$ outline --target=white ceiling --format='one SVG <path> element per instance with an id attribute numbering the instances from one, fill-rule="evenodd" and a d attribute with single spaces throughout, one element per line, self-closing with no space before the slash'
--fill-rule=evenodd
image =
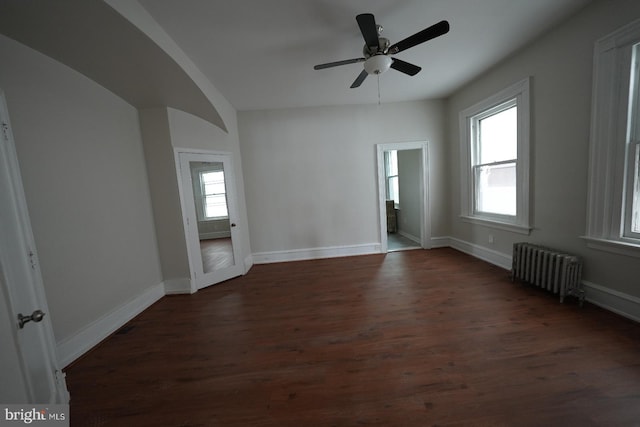
<path id="1" fill-rule="evenodd" d="M 185 111 L 200 117 L 224 129 L 225 125 L 217 110 L 184 69 L 153 41 L 102 0 L 0 0 L 0 33 L 51 57 L 88 77 L 139 109 L 167 106 Z"/>
<path id="2" fill-rule="evenodd" d="M 384 36 L 394 43 L 442 20 L 448 20 L 452 30 L 447 34 L 398 54 L 397 58 L 416 64 L 424 68 L 414 78 L 391 69 L 379 78 L 381 102 L 391 102 L 445 97 L 519 48 L 543 34 L 592 0 L 581 0 L 271 0 L 140 0 L 140 2 L 175 41 L 238 110 L 264 109 L 327 105 L 378 103 L 378 78 L 370 75 L 358 89 L 348 88 L 362 69 L 362 63 L 315 71 L 313 65 L 362 56 L 364 42 L 354 17 L 360 13 L 374 13 L 377 23 L 384 27 Z"/>

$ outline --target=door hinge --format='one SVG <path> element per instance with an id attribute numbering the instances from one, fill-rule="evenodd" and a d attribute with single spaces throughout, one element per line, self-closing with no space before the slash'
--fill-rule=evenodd
<path id="1" fill-rule="evenodd" d="M 60 398 L 62 402 L 68 403 L 70 399 L 70 395 L 66 383 L 66 374 L 62 370 L 56 369 L 54 372 L 54 377 L 57 387 L 61 394 Z"/>
<path id="2" fill-rule="evenodd" d="M 29 258 L 29 262 L 32 269 L 35 270 L 36 268 L 36 263 L 35 254 L 33 251 L 29 250 L 28 256 Z"/>
<path id="3" fill-rule="evenodd" d="M 66 373 L 65 373 L 62 371 L 57 369 L 56 371 L 55 369 L 55 379 L 58 384 L 66 384 Z"/>
<path id="4" fill-rule="evenodd" d="M 2 122 L 1 124 L 2 130 L 3 135 L 5 140 L 8 141 L 9 139 L 9 134 L 8 136 L 9 129 L 9 125 L 6 123 Z"/>

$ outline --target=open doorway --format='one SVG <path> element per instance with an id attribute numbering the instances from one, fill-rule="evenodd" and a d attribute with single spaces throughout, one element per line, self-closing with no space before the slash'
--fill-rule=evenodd
<path id="1" fill-rule="evenodd" d="M 426 248 L 430 248 L 430 224 L 428 220 L 428 165 L 427 146 L 426 142 L 410 142 L 406 143 L 380 144 L 377 146 L 378 168 L 378 177 L 381 253 L 404 250 Z"/>
<path id="2" fill-rule="evenodd" d="M 416 249 L 421 248 L 420 225 L 420 208 L 419 204 L 420 194 L 421 165 L 419 149 L 403 150 L 393 150 L 384 150 L 385 188 L 386 198 L 385 202 L 387 223 L 387 248 L 388 252 Z"/>

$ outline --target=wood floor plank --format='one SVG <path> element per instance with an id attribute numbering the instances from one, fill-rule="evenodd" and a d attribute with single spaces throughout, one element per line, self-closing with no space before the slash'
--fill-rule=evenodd
<path id="1" fill-rule="evenodd" d="M 71 424 L 81 426 L 348 426 L 360 425 L 405 426 L 454 425 L 557 426 L 631 426 L 640 424 L 640 325 L 588 304 L 581 309 L 572 299 L 561 305 L 551 294 L 510 282 L 506 271 L 450 249 L 440 249 L 254 266 L 247 275 L 189 295 L 166 296 L 66 370 L 71 397 Z"/>

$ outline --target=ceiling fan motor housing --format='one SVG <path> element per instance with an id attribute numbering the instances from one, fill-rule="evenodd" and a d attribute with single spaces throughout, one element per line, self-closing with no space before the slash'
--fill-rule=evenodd
<path id="1" fill-rule="evenodd" d="M 375 46 L 370 47 L 365 44 L 363 48 L 363 54 L 365 58 L 368 58 L 380 54 L 387 54 L 387 51 L 390 45 L 390 41 L 386 38 L 382 37 L 377 38 L 379 42 L 379 46 Z"/>

